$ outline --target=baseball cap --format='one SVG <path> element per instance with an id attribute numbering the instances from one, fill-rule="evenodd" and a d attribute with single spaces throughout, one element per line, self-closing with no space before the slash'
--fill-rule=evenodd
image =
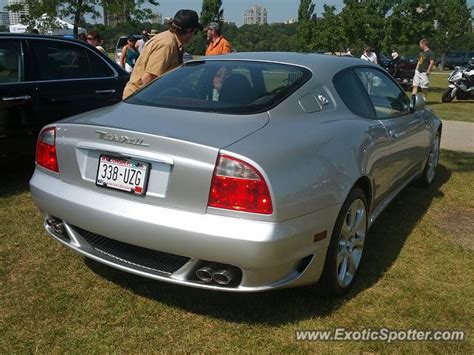
<path id="1" fill-rule="evenodd" d="M 207 25 L 206 30 L 208 29 L 217 30 L 217 32 L 220 28 L 220 25 L 216 22 L 211 22 Z"/>
<path id="2" fill-rule="evenodd" d="M 175 15 L 172 21 L 177 26 L 178 26 L 183 29 L 198 29 L 202 30 L 202 27 L 199 22 L 199 18 L 197 12 L 193 10 L 183 9 L 184 10 L 179 10 Z"/>

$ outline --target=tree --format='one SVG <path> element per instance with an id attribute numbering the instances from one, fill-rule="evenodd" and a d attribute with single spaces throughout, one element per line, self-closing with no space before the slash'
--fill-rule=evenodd
<path id="1" fill-rule="evenodd" d="M 351 47 L 361 51 L 364 46 L 369 45 L 379 51 L 383 48 L 386 49 L 392 45 L 391 41 L 391 37 L 387 32 L 387 15 L 392 9 L 397 0 L 344 0 L 345 5 L 341 12 L 342 22 L 344 26 L 345 36 L 347 39 L 347 47 Z"/>
<path id="2" fill-rule="evenodd" d="M 324 4 L 323 16 L 316 21 L 315 33 L 314 50 L 321 49 L 334 53 L 337 52 L 343 52 L 347 46 L 347 42 L 341 15 L 336 15 L 336 7 Z"/>
<path id="3" fill-rule="evenodd" d="M 310 51 L 311 47 L 312 47 L 314 23 L 315 15 L 314 13 L 315 5 L 311 0 L 300 0 L 300 3 L 298 11 L 297 41 L 298 48 L 302 51 Z"/>
<path id="4" fill-rule="evenodd" d="M 88 14 L 94 19 L 100 16 L 96 6 L 99 4 L 99 0 L 70 0 L 68 1 L 59 1 L 58 11 L 61 16 L 66 17 L 72 17 L 73 21 L 73 35 L 76 37 L 78 33 L 79 25 L 85 22 L 84 16 Z"/>
<path id="5" fill-rule="evenodd" d="M 432 40 L 438 47 L 441 53 L 441 67 L 444 67 L 445 56 L 451 45 L 455 40 L 463 35 L 466 31 L 470 18 L 470 12 L 465 0 L 435 0 L 433 5 L 435 6 L 434 29 Z"/>
<path id="6" fill-rule="evenodd" d="M 58 0 L 45 0 L 41 1 L 33 0 L 26 0 L 22 3 L 18 3 L 5 6 L 5 11 L 18 12 L 23 12 L 20 19 L 21 23 L 26 26 L 28 31 L 37 28 L 42 33 L 46 33 L 62 27 L 56 21 Z"/>
<path id="7" fill-rule="evenodd" d="M 202 6 L 202 10 L 200 16 L 200 20 L 202 27 L 207 26 L 211 22 L 216 22 L 222 24 L 223 20 L 224 10 L 220 8 L 222 7 L 222 0 L 203 0 Z"/>
<path id="8" fill-rule="evenodd" d="M 123 22 L 132 21 L 137 22 L 149 20 L 153 16 L 152 10 L 143 7 L 147 2 L 153 5 L 158 6 L 159 2 L 155 0 L 99 0 L 99 3 L 102 8 L 103 12 L 104 24 L 108 25 L 110 19 L 112 18 L 118 20 L 118 22 Z"/>

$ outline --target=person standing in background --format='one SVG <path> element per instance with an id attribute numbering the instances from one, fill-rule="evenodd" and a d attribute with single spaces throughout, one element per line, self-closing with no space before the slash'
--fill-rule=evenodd
<path id="1" fill-rule="evenodd" d="M 129 81 L 124 90 L 123 99 L 125 99 L 141 88 L 149 83 L 156 78 L 177 67 L 183 63 L 184 45 L 190 43 L 201 27 L 198 15 L 194 10 L 179 10 L 169 24 L 169 29 L 158 34 L 148 41 L 137 61 Z"/>
<path id="2" fill-rule="evenodd" d="M 127 44 L 123 48 L 121 54 L 120 63 L 122 67 L 129 73 L 131 73 L 138 59 L 140 54 L 136 47 L 136 39 L 133 35 L 129 35 L 127 39 Z"/>
<path id="3" fill-rule="evenodd" d="M 137 41 L 136 42 L 135 47 L 138 51 L 141 54 L 146 43 L 149 39 L 149 35 L 147 31 L 145 30 L 143 30 L 141 36 L 143 37 Z"/>
<path id="4" fill-rule="evenodd" d="M 88 43 L 94 46 L 100 51 L 105 54 L 106 54 L 106 52 L 104 48 L 102 47 L 103 41 L 99 32 L 97 31 L 92 31 L 88 33 L 86 38 Z"/>
<path id="5" fill-rule="evenodd" d="M 419 55 L 414 77 L 413 79 L 412 100 L 414 106 L 416 99 L 416 95 L 418 91 L 418 87 L 420 87 L 423 93 L 426 101 L 428 88 L 430 83 L 429 76 L 434 65 L 435 61 L 435 55 L 433 51 L 429 48 L 429 41 L 426 39 L 422 39 L 419 43 L 420 48 L 422 51 Z"/>
<path id="6" fill-rule="evenodd" d="M 371 47 L 366 47 L 363 54 L 362 53 L 361 59 L 369 61 L 375 63 L 373 64 L 378 64 L 377 56 L 374 52 Z"/>
<path id="7" fill-rule="evenodd" d="M 232 48 L 228 40 L 223 37 L 221 31 L 220 26 L 217 22 L 212 22 L 206 27 L 207 33 L 207 38 L 210 43 L 206 51 L 205 56 L 225 54 L 232 52 Z"/>

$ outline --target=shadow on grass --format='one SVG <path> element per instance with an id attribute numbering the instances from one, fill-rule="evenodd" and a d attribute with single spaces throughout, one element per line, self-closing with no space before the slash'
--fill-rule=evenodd
<path id="1" fill-rule="evenodd" d="M 409 186 L 392 202 L 375 223 L 368 234 L 364 258 L 361 266 L 359 278 L 350 293 L 343 299 L 328 299 L 319 295 L 318 285 L 291 289 L 278 290 L 264 293 L 238 294 L 208 291 L 169 284 L 140 277 L 123 272 L 85 258 L 87 266 L 95 273 L 141 296 L 187 311 L 233 322 L 244 323 L 276 325 L 317 317 L 323 317 L 330 314 L 364 290 L 375 284 L 394 263 L 412 230 L 429 208 L 433 199 L 443 196 L 439 189 L 451 177 L 451 171 L 441 164 L 436 179 L 429 188 L 418 187 L 413 185 Z M 457 154 L 451 157 L 458 161 L 461 169 L 467 161 L 467 157 Z"/>
<path id="2" fill-rule="evenodd" d="M 0 196 L 5 198 L 22 192 L 29 191 L 29 181 L 33 173 L 35 165 L 33 157 L 23 158 L 12 161 L 8 161 L 0 160 L 0 171 L 2 172 L 0 175 Z"/>

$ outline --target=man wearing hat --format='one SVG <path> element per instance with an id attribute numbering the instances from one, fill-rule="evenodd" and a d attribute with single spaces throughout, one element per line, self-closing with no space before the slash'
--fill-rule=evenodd
<path id="1" fill-rule="evenodd" d="M 211 22 L 207 27 L 207 38 L 210 43 L 206 51 L 206 56 L 224 54 L 232 52 L 232 48 L 229 42 L 222 36 L 220 26 L 217 22 Z"/>
<path id="2" fill-rule="evenodd" d="M 146 43 L 141 54 L 136 63 L 129 81 L 124 90 L 123 99 L 125 99 L 138 90 L 149 83 L 156 78 L 177 67 L 182 64 L 184 51 L 183 46 L 191 41 L 196 33 L 201 29 L 197 13 L 192 10 L 179 10 L 169 24 L 169 29 L 154 36 Z"/>

